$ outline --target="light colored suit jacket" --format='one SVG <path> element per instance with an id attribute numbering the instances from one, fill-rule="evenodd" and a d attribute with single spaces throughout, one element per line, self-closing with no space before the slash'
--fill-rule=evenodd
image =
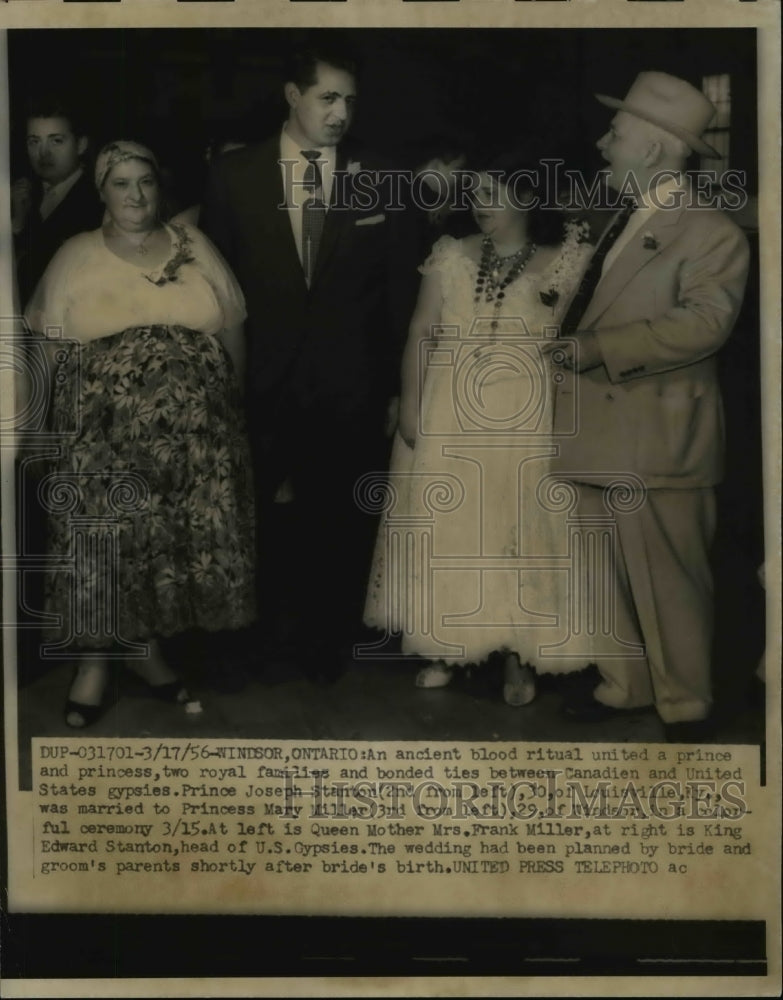
<path id="1" fill-rule="evenodd" d="M 730 334 L 741 305 L 748 271 L 749 251 L 744 234 L 722 211 L 687 206 L 655 212 L 648 225 L 625 246 L 600 282 L 579 326 L 583 330 L 595 330 L 605 364 L 581 375 L 565 374 L 555 394 L 555 434 L 560 448 L 553 469 L 565 478 L 591 483 L 608 482 L 624 472 L 633 473 L 648 487 L 689 489 L 714 485 L 723 476 L 723 417 L 715 354 Z"/>

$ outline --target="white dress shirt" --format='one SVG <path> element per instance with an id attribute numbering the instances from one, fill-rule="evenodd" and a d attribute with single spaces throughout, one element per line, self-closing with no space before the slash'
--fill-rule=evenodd
<path id="1" fill-rule="evenodd" d="M 303 147 L 294 142 L 289 135 L 284 124 L 281 134 L 280 147 L 280 164 L 286 205 L 300 261 L 302 261 L 302 223 L 303 205 L 310 197 L 303 187 L 308 160 L 301 155 Z M 330 204 L 337 153 L 335 147 L 318 148 L 319 156 L 318 167 L 321 173 L 323 188 L 323 195 L 327 208 Z"/>

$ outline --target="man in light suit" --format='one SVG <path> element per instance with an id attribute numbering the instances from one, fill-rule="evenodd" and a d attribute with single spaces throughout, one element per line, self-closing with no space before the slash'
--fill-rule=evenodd
<path id="1" fill-rule="evenodd" d="M 377 172 L 385 166 L 374 155 L 342 143 L 352 121 L 356 96 L 355 66 L 340 53 L 313 51 L 297 53 L 283 89 L 290 113 L 281 131 L 264 143 L 226 154 L 214 163 L 201 223 L 232 265 L 246 297 L 248 362 L 247 413 L 256 471 L 259 544 L 260 623 L 268 635 L 285 615 L 304 667 L 310 674 L 332 676 L 339 667 L 339 650 L 357 637 L 375 524 L 357 509 L 352 487 L 362 473 L 387 465 L 384 422 L 396 389 L 402 350 L 417 286 L 415 231 Z"/>
<path id="2" fill-rule="evenodd" d="M 712 585 L 710 547 L 715 528 L 714 487 L 722 477 L 723 419 L 715 356 L 733 328 L 743 297 L 750 255 L 743 232 L 719 209 L 702 206 L 682 173 L 690 151 L 718 155 L 700 137 L 716 110 L 703 94 L 684 81 L 660 72 L 640 73 L 624 100 L 597 95 L 602 103 L 618 111 L 598 146 L 609 165 L 608 182 L 614 190 L 637 194 L 639 205 L 618 213 L 594 251 L 602 265 L 580 291 L 564 320 L 562 334 L 574 336 L 562 346 L 563 378 L 556 393 L 555 430 L 574 406 L 578 433 L 562 440 L 555 470 L 578 486 L 580 518 L 607 517 L 605 485 L 625 480 L 632 496 L 615 515 L 617 543 L 608 570 L 612 579 L 590 581 L 596 592 L 608 582 L 615 592 L 615 627 L 623 640 L 644 643 L 646 659 L 601 660 L 599 674 L 587 686 L 574 684 L 563 702 L 566 715 L 584 721 L 604 718 L 614 710 L 655 705 L 670 740 L 699 740 L 709 733 L 711 706 Z"/>

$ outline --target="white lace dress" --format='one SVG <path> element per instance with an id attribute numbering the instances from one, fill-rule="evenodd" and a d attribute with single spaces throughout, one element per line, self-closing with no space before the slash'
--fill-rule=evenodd
<path id="1" fill-rule="evenodd" d="M 422 347 L 420 428 L 414 450 L 397 436 L 394 443 L 387 501 L 377 540 L 365 610 L 365 623 L 390 633 L 401 633 L 403 653 L 453 663 L 479 663 L 496 651 L 512 651 L 544 673 L 580 669 L 586 662 L 583 649 L 576 658 L 568 645 L 573 572 L 570 567 L 568 513 L 562 490 L 548 472 L 555 445 L 552 436 L 552 380 L 559 377 L 550 359 L 541 353 L 542 336 L 552 336 L 583 270 L 590 249 L 569 238 L 542 274 L 521 273 L 508 287 L 493 331 L 494 305 L 474 302 L 478 264 L 466 254 L 463 241 L 442 237 L 421 270 L 440 273 L 442 296 L 441 327 L 435 331 L 436 341 Z"/>

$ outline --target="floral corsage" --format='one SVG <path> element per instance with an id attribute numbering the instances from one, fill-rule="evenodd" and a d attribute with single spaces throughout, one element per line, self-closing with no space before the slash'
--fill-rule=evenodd
<path id="1" fill-rule="evenodd" d="M 190 249 L 192 241 L 184 227 L 174 225 L 172 228 L 178 237 L 173 247 L 173 254 L 162 268 L 157 271 L 144 275 L 146 279 L 156 286 L 162 286 L 178 279 L 178 271 L 185 264 L 193 262 L 195 258 Z"/>
<path id="2" fill-rule="evenodd" d="M 538 292 L 542 303 L 553 310 L 560 299 L 561 290 L 574 288 L 581 275 L 584 261 L 591 249 L 589 245 L 590 229 L 588 222 L 584 220 L 580 222 L 574 221 L 567 222 L 565 228 L 565 237 L 560 257 L 548 289 Z"/>

